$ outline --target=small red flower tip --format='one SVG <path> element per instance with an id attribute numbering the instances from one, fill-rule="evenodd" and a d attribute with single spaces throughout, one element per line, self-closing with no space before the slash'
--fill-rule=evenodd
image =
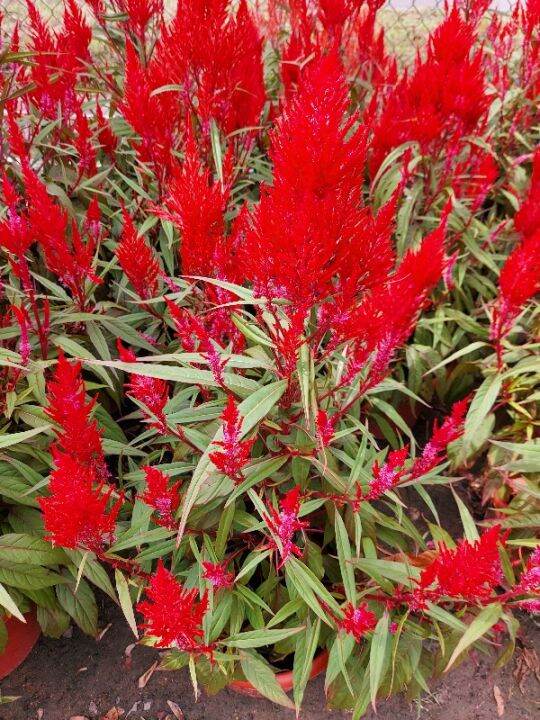
<path id="1" fill-rule="evenodd" d="M 144 622 L 141 626 L 146 635 L 157 638 L 156 646 L 163 648 L 176 648 L 182 651 L 192 653 L 209 652 L 209 648 L 201 644 L 201 639 L 204 635 L 202 625 L 207 609 L 208 602 L 206 592 L 199 602 L 196 599 L 199 592 L 195 589 L 186 590 L 170 571 L 166 570 L 160 560 L 156 571 L 151 577 L 146 593 L 148 599 L 138 604 L 137 608 L 144 618 Z"/>
<path id="2" fill-rule="evenodd" d="M 175 527 L 175 514 L 180 502 L 179 488 L 180 482 L 169 485 L 170 481 L 170 477 L 165 473 L 154 467 L 144 466 L 143 469 L 145 473 L 146 486 L 143 494 L 139 496 L 142 501 L 154 509 L 158 524 L 168 527 Z"/>
<path id="3" fill-rule="evenodd" d="M 336 419 L 328 416 L 328 414 L 323 410 L 319 410 L 316 417 L 316 421 L 317 437 L 322 447 L 327 447 L 331 442 L 334 436 Z"/>
<path id="4" fill-rule="evenodd" d="M 309 527 L 309 522 L 299 520 L 301 489 L 298 484 L 281 498 L 279 513 L 274 507 L 270 507 L 269 514 L 263 517 L 272 535 L 269 546 L 279 553 L 281 558 L 278 568 L 282 567 L 292 553 L 298 557 L 302 556 L 302 551 L 293 541 L 294 533 Z"/>
<path id="5" fill-rule="evenodd" d="M 403 448 L 389 453 L 386 462 L 380 467 L 377 461 L 372 466 L 373 477 L 369 484 L 369 490 L 364 499 L 372 501 L 378 498 L 386 492 L 396 486 L 406 471 L 402 467 L 408 456 L 409 449 L 407 445 Z M 361 492 L 360 486 L 357 491 L 357 500 L 359 491 Z"/>
<path id="6" fill-rule="evenodd" d="M 221 416 L 223 427 L 223 440 L 214 443 L 223 449 L 210 453 L 210 459 L 217 469 L 232 480 L 236 484 L 241 483 L 244 479 L 242 471 L 249 460 L 255 439 L 241 440 L 242 432 L 242 419 L 239 414 L 237 406 L 233 396 L 229 395 L 225 408 Z"/>
<path id="7" fill-rule="evenodd" d="M 203 577 L 210 582 L 213 587 L 217 589 L 222 588 L 228 588 L 232 586 L 234 582 L 234 573 L 226 570 L 228 561 L 224 561 L 221 563 L 214 563 L 203 561 L 202 565 L 204 569 Z"/>
<path id="8" fill-rule="evenodd" d="M 441 597 L 460 598 L 473 603 L 489 598 L 502 579 L 502 568 L 499 553 L 498 545 L 505 542 L 506 534 L 501 535 L 500 526 L 493 526 L 476 541 L 461 540 L 455 549 L 449 549 L 440 544 L 438 554 L 431 564 L 422 571 L 415 594 L 421 605 L 428 599 L 437 599 Z"/>
<path id="9" fill-rule="evenodd" d="M 367 604 L 363 603 L 356 607 L 351 603 L 347 603 L 343 610 L 344 614 L 343 619 L 337 621 L 338 628 L 353 636 L 357 642 L 360 642 L 366 634 L 368 632 L 374 629 L 377 623 L 377 618 L 374 613 L 369 610 Z"/>
<path id="10" fill-rule="evenodd" d="M 168 429 L 166 417 L 164 411 L 169 399 L 169 383 L 165 380 L 139 375 L 136 370 L 129 374 L 129 379 L 125 386 L 128 395 L 144 406 L 143 412 L 147 422 L 161 434 L 168 434 Z M 121 361 L 136 364 L 137 358 L 133 351 L 124 347 L 118 338 L 117 345 Z"/>
<path id="11" fill-rule="evenodd" d="M 525 570 L 521 576 L 518 587 L 525 592 L 536 593 L 540 593 L 540 546 L 533 551 L 528 560 Z"/>
<path id="12" fill-rule="evenodd" d="M 463 433 L 465 416 L 467 412 L 470 400 L 469 397 L 453 404 L 451 413 L 443 422 L 440 426 L 435 425 L 431 438 L 425 446 L 421 456 L 414 463 L 411 469 L 411 478 L 417 478 L 428 473 L 444 460 L 445 453 L 449 444 L 459 438 Z"/>

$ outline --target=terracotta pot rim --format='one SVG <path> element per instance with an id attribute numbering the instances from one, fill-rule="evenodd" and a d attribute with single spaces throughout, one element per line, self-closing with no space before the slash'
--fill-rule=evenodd
<path id="1" fill-rule="evenodd" d="M 261 694 L 248 680 L 234 680 L 227 686 L 235 692 L 253 697 L 264 698 Z M 316 655 L 313 661 L 310 676 L 310 680 L 315 678 L 323 672 L 327 666 L 328 662 L 328 651 L 324 649 Z M 282 689 L 286 692 L 290 691 L 293 687 L 293 671 L 284 671 L 276 674 L 276 678 Z"/>

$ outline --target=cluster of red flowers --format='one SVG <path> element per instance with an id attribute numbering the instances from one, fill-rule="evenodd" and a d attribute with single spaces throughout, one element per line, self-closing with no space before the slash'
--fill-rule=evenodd
<path id="1" fill-rule="evenodd" d="M 141 299 L 146 300 L 155 296 L 158 290 L 160 270 L 159 264 L 152 251 L 135 227 L 132 219 L 124 209 L 123 213 L 124 225 L 120 241 L 116 249 L 116 255 L 124 273 Z"/>
<path id="2" fill-rule="evenodd" d="M 108 512 L 107 507 L 113 491 L 106 483 L 109 474 L 104 459 L 100 431 L 96 422 L 91 416 L 96 400 L 87 401 L 81 374 L 81 363 L 71 363 L 60 353 L 54 376 L 48 383 L 47 394 L 49 403 L 47 413 L 55 423 L 56 441 L 51 450 L 55 467 L 51 474 L 49 482 L 49 496 L 39 499 L 49 540 L 55 544 L 70 548 L 83 548 L 99 553 L 113 540 L 116 520 L 123 500 L 121 495 Z"/>
<path id="3" fill-rule="evenodd" d="M 489 102 L 484 74 L 482 51 L 473 51 L 475 37 L 473 24 L 464 20 L 455 6 L 440 26 L 431 34 L 425 58 L 418 58 L 412 71 L 403 75 L 396 85 L 382 91 L 375 100 L 380 108 L 374 114 L 370 161 L 370 169 L 373 176 L 390 151 L 406 142 L 418 142 L 423 154 L 438 158 L 442 151 L 451 156 L 457 152 L 457 144 L 465 136 L 476 130 L 479 123 L 483 121 Z"/>

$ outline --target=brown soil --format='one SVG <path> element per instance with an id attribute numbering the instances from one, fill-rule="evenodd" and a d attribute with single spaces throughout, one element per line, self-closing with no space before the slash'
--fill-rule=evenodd
<path id="1" fill-rule="evenodd" d="M 115 607 L 105 606 L 103 613 L 103 627 L 111 626 L 98 642 L 74 630 L 72 638 L 64 638 L 58 641 L 42 638 L 26 662 L 1 684 L 1 696 L 21 696 L 14 703 L 0 705 L 0 720 L 77 720 L 106 718 L 112 720 L 175 720 L 167 701 L 173 702 L 182 710 L 185 720 L 294 720 L 293 712 L 271 705 L 268 701 L 249 699 L 227 690 L 214 697 L 203 697 L 196 703 L 187 672 L 154 672 L 143 689 L 139 689 L 138 680 L 152 665 L 157 656 L 153 650 L 137 646 L 133 648 L 128 662 L 123 654 L 134 639 L 122 615 Z M 369 720 L 478 720 L 534 720 L 540 713 L 539 685 L 532 672 L 526 672 L 519 689 L 519 669 L 526 669 L 525 656 L 534 665 L 534 648 L 540 655 L 540 632 L 531 620 L 525 620 L 522 640 L 515 659 L 502 671 L 492 672 L 483 657 L 462 665 L 433 686 L 433 694 L 411 704 L 402 696 L 379 703 L 377 715 L 368 714 Z M 310 683 L 301 717 L 305 720 L 339 720 L 351 716 L 344 713 L 326 711 L 321 679 Z M 121 708 L 124 712 L 119 716 L 112 708 Z M 494 696 L 499 695 L 499 710 Z"/>

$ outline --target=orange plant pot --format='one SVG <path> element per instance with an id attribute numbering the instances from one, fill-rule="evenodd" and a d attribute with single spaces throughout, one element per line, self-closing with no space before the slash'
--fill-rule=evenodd
<path id="1" fill-rule="evenodd" d="M 238 693 L 248 696 L 258 698 L 264 698 L 257 689 L 249 682 L 245 680 L 235 680 L 227 687 Z M 328 652 L 325 650 L 314 658 L 310 675 L 310 679 L 313 679 L 319 675 L 326 669 L 328 662 Z M 276 675 L 276 679 L 281 687 L 286 693 L 293 689 L 293 674 L 291 670 L 285 672 L 281 672 Z"/>
<path id="2" fill-rule="evenodd" d="M 5 621 L 8 634 L 8 639 L 7 644 L 4 650 L 0 655 L 0 680 L 6 677 L 22 663 L 29 654 L 39 638 L 41 634 L 41 629 L 37 621 L 35 610 L 25 615 L 26 624 L 12 616 Z"/>

